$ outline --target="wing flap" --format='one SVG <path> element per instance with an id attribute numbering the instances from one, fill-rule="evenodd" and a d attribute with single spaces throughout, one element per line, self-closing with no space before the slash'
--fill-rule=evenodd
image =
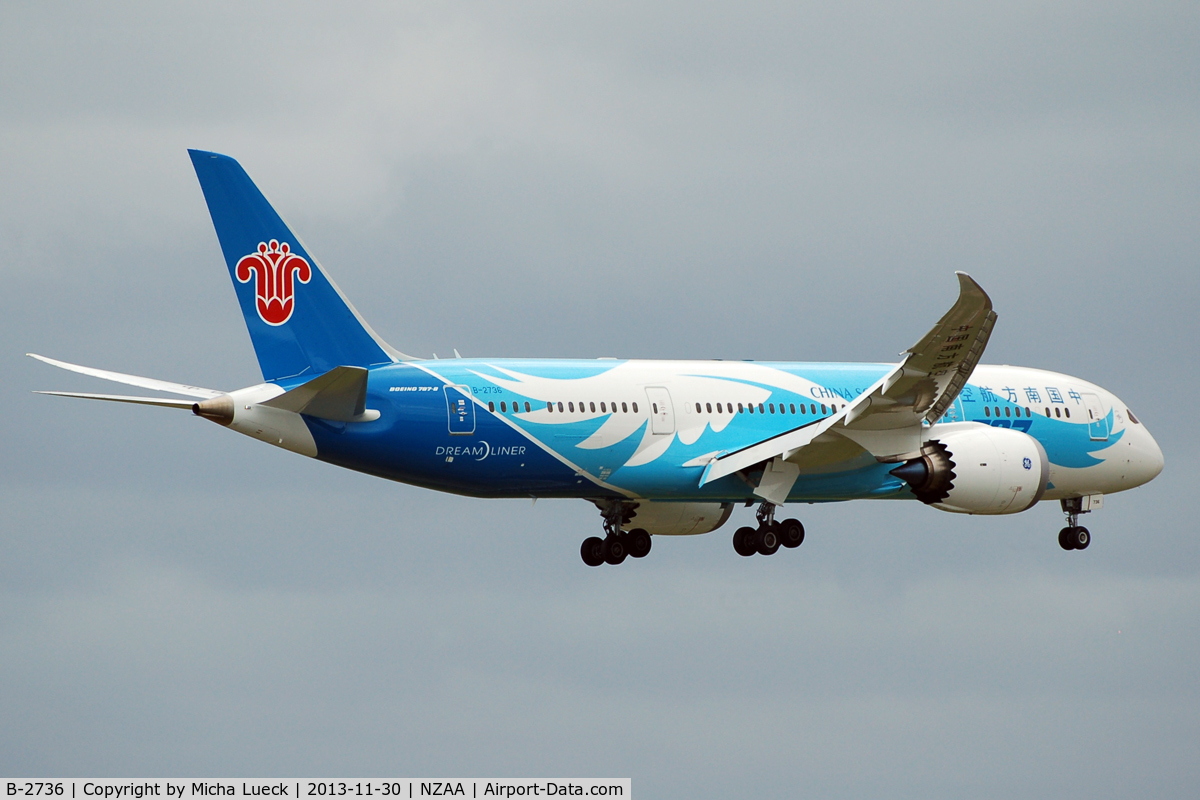
<path id="1" fill-rule="evenodd" d="M 840 420 L 845 413 L 844 410 L 835 415 L 784 433 L 734 452 L 713 459 L 706 468 L 702 476 L 701 486 L 740 471 L 780 456 L 787 458 L 810 443 Z"/>

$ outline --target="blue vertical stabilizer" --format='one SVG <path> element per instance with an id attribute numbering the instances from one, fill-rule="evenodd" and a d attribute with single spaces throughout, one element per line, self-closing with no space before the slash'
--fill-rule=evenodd
<path id="1" fill-rule="evenodd" d="M 269 381 L 300 375 L 318 375 L 338 366 L 363 367 L 409 359 L 383 342 L 369 327 L 263 195 L 237 161 L 229 157 L 205 151 L 189 150 L 239 301 L 264 378 Z"/>

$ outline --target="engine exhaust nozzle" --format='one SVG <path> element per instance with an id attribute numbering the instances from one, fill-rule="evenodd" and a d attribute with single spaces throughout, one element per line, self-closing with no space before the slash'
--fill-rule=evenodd
<path id="1" fill-rule="evenodd" d="M 918 458 L 907 462 L 890 471 L 890 474 L 903 480 L 915 489 L 921 489 L 926 485 L 930 477 L 928 467 L 924 458 Z"/>

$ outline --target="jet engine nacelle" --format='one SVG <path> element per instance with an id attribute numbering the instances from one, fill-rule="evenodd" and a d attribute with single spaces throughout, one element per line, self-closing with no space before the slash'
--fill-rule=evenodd
<path id="1" fill-rule="evenodd" d="M 974 514 L 1011 514 L 1027 510 L 1041 499 L 1046 490 L 1049 477 L 1049 462 L 1041 443 L 1025 433 L 1011 429 L 987 427 L 972 422 L 939 426 L 932 432 L 938 434 L 924 445 L 921 457 L 909 461 L 891 472 L 909 483 L 915 496 L 923 502 L 944 511 Z"/>
<path id="2" fill-rule="evenodd" d="M 729 518 L 733 509 L 733 503 L 656 502 L 639 501 L 628 521 L 621 524 L 624 530 L 643 529 L 654 535 L 688 535 L 708 533 L 722 526 Z"/>

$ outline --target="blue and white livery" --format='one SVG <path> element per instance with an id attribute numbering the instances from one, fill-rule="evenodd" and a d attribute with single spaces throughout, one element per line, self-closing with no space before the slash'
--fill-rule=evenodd
<path id="1" fill-rule="evenodd" d="M 917 500 L 940 510 L 972 514 L 1013 514 L 1044 500 L 1059 500 L 1069 521 L 1058 536 L 1063 549 L 1085 549 L 1091 536 L 1076 517 L 1100 507 L 1104 496 L 1145 484 L 1162 471 L 1163 455 L 1149 432 L 1115 395 L 1085 380 L 1041 370 L 979 363 L 997 317 L 984 290 L 965 273 L 958 273 L 959 296 L 953 307 L 897 364 L 615 360 L 417 359 L 390 347 L 370 328 L 235 160 L 215 153 L 189 150 L 265 380 L 262 384 L 225 392 L 89 368 L 33 356 L 58 367 L 182 398 L 46 392 L 59 395 L 181 408 L 264 442 L 347 468 L 427 488 L 481 497 L 565 497 L 587 499 L 601 510 L 605 535 L 584 541 L 582 559 L 592 567 L 648 554 L 653 535 L 708 533 L 724 525 L 736 504 L 757 505 L 758 526 L 738 528 L 732 540 L 739 555 L 768 554 L 803 542 L 804 526 L 795 519 L 776 521 L 776 509 L 787 504 L 873 498 Z"/>

